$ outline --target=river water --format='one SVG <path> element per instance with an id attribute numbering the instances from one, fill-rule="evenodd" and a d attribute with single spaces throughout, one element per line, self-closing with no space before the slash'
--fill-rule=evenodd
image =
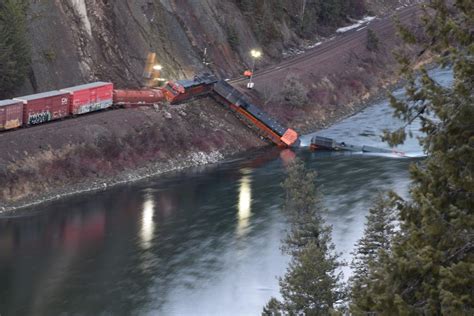
<path id="1" fill-rule="evenodd" d="M 213 165 L 160 176 L 138 183 L 124 185 L 102 192 L 87 194 L 43 205 L 19 212 L 12 216 L 0 218 L 0 315 L 192 315 L 258 315 L 269 297 L 278 295 L 278 277 L 284 274 L 288 258 L 280 253 L 279 246 L 288 224 L 280 208 L 282 192 L 280 184 L 284 178 L 286 154 L 274 149 L 267 149 Z M 343 259 L 350 261 L 353 246 L 362 233 L 366 213 L 378 191 L 392 189 L 406 197 L 409 185 L 408 166 L 421 158 L 401 158 L 396 155 L 378 155 L 311 153 L 304 148 L 294 153 L 306 161 L 308 167 L 318 171 L 318 179 L 327 209 L 326 219 L 333 227 L 333 240 Z M 318 134 L 349 143 L 385 147 L 378 136 L 383 128 L 394 129 L 402 124 L 391 116 L 391 110 L 385 101 L 373 105 L 362 112 Z M 399 149 L 414 157 L 423 155 L 416 140 L 411 139 Z M 452 72 L 437 70 L 432 73 L 440 81 L 448 85 L 452 79 Z M 350 273 L 349 268 L 344 268 L 346 279 Z M 310 141 L 308 136 L 303 139 L 303 145 Z M 416 124 L 412 129 L 417 134 Z"/>

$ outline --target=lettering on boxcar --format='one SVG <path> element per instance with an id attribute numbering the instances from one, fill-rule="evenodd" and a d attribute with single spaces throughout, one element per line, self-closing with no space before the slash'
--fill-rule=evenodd
<path id="1" fill-rule="evenodd" d="M 51 114 L 49 111 L 45 111 L 45 112 L 30 114 L 28 118 L 28 124 L 32 125 L 39 124 L 46 122 L 51 120 Z"/>

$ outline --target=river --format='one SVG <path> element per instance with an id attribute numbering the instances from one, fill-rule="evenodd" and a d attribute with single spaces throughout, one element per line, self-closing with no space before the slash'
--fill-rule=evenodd
<path id="1" fill-rule="evenodd" d="M 0 315 L 258 315 L 270 296 L 278 296 L 278 277 L 284 274 L 288 260 L 278 249 L 288 223 L 281 210 L 282 182 L 285 172 L 285 163 L 279 150 L 269 149 L 240 156 L 222 163 L 159 176 L 143 181 L 45 204 L 0 218 Z M 326 219 L 333 227 L 333 240 L 343 259 L 349 262 L 354 244 L 362 235 L 366 213 L 378 191 L 391 189 L 406 197 L 410 183 L 408 166 L 421 158 L 352 154 L 312 153 L 303 148 L 295 153 L 307 162 L 308 167 L 318 171 L 318 180 L 327 210 Z M 384 100 L 318 134 L 349 143 L 386 147 L 378 136 L 383 128 L 395 129 L 402 123 L 393 118 L 388 103 Z M 399 149 L 415 157 L 422 155 L 416 139 L 411 139 Z M 434 70 L 433 76 L 447 85 L 453 79 L 450 71 Z M 344 270 L 346 279 L 351 273 L 347 266 Z M 416 137 L 418 133 L 416 123 L 412 128 Z M 303 139 L 303 145 L 309 142 L 308 136 Z"/>

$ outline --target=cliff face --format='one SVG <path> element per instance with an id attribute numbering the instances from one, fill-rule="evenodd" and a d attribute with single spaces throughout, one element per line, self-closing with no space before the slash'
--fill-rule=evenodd
<path id="1" fill-rule="evenodd" d="M 147 52 L 156 52 L 159 60 L 165 66 L 163 76 L 170 78 L 185 77 L 203 69 L 202 60 L 205 47 L 211 62 L 210 68 L 218 74 L 227 77 L 241 73 L 251 62 L 248 52 L 255 47 L 263 47 L 266 53 L 262 65 L 282 58 L 282 51 L 299 45 L 303 42 L 300 22 L 313 20 L 312 11 L 306 11 L 307 18 L 300 21 L 301 8 L 292 0 L 252 1 L 226 0 L 59 0 L 29 0 L 28 24 L 32 53 L 32 73 L 29 80 L 19 93 L 49 90 L 96 80 L 110 80 L 120 87 L 135 87 L 140 85 Z M 377 13 L 400 3 L 395 0 L 372 0 L 367 2 L 367 8 Z M 326 32 L 349 20 L 344 17 L 334 17 L 326 23 L 328 27 L 318 29 Z M 316 32 L 304 36 L 317 38 L 320 34 Z M 363 13 L 361 9 L 353 12 L 354 16 Z"/>
<path id="2" fill-rule="evenodd" d="M 33 74 L 31 84 L 35 90 L 40 91 L 96 80 L 112 80 L 119 86 L 137 86 L 140 82 L 146 56 L 149 51 L 155 51 L 171 75 L 185 75 L 186 71 L 181 65 L 191 65 L 198 64 L 199 59 L 178 20 L 172 12 L 172 8 L 167 2 L 147 1 L 143 0 L 133 1 L 120 0 L 112 1 L 80 0 L 57 0 L 35 1 L 31 0 L 29 26 L 33 60 L 32 64 Z"/>
<path id="3" fill-rule="evenodd" d="M 156 52 L 160 62 L 165 66 L 163 75 L 172 78 L 189 76 L 202 68 L 201 57 L 206 46 L 213 63 L 212 68 L 223 74 L 231 74 L 240 71 L 241 63 L 238 53 L 232 50 L 229 43 L 225 19 L 226 15 L 232 15 L 233 24 L 243 39 L 239 46 L 239 50 L 246 51 L 257 44 L 249 25 L 244 20 L 240 11 L 231 1 L 211 0 L 194 1 L 188 0 L 163 0 L 159 1 L 139 0 L 134 1 L 122 0 L 109 1 L 101 0 L 52 0 L 40 1 L 30 0 L 29 17 L 29 33 L 32 50 L 32 62 L 33 74 L 24 90 L 42 91 L 95 80 L 112 80 L 117 86 L 126 87 L 139 86 L 147 52 Z"/>

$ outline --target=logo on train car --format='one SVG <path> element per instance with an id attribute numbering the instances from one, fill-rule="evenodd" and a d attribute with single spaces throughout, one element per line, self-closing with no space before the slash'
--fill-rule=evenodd
<path id="1" fill-rule="evenodd" d="M 68 103 L 68 98 L 64 97 L 66 98 L 62 98 L 61 100 L 61 104 L 63 105 L 67 105 Z"/>
<path id="2" fill-rule="evenodd" d="M 46 122 L 51 120 L 52 116 L 50 112 L 49 111 L 45 111 L 45 112 L 30 114 L 28 118 L 28 124 L 32 125 L 39 124 Z"/>

